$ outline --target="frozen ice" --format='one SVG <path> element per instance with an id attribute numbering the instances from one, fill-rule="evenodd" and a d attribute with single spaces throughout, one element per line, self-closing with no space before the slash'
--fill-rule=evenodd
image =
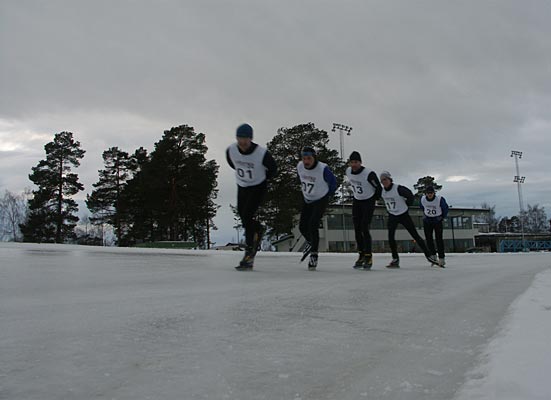
<path id="1" fill-rule="evenodd" d="M 101 248 L 61 245 L 0 244 L 0 399 L 206 399 L 400 399 L 450 399 L 478 367 L 493 355 L 487 346 L 509 325 L 510 307 L 530 287 L 536 275 L 551 266 L 550 254 L 485 255 L 449 255 L 446 269 L 431 268 L 421 255 L 402 255 L 401 270 L 385 270 L 390 255 L 375 254 L 373 271 L 353 271 L 354 255 L 320 254 L 319 271 L 309 272 L 297 254 L 260 253 L 253 272 L 234 271 L 242 254 L 235 252 Z M 535 307 L 530 315 L 548 315 L 551 302 L 535 292 L 527 299 Z M 538 352 L 529 351 L 526 362 Z"/>

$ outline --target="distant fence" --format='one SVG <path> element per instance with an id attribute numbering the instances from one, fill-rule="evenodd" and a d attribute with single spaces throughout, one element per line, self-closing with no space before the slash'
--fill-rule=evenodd
<path id="1" fill-rule="evenodd" d="M 156 242 L 146 242 L 134 245 L 134 247 L 145 248 L 152 248 L 173 249 L 192 249 L 197 247 L 197 244 L 193 242 L 171 241 L 160 241 Z"/>
<path id="2" fill-rule="evenodd" d="M 547 240 L 525 240 L 523 245 L 523 240 L 500 240 L 500 252 L 522 252 L 525 248 L 527 252 L 528 251 L 551 251 L 551 241 Z"/>

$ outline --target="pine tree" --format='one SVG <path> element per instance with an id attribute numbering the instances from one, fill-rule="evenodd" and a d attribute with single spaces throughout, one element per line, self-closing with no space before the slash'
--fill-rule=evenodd
<path id="1" fill-rule="evenodd" d="M 152 209 L 155 197 L 150 187 L 150 183 L 154 179 L 149 172 L 148 167 L 150 161 L 150 157 L 146 149 L 141 147 L 134 152 L 131 158 L 133 177 L 128 181 L 121 194 L 118 212 L 124 215 L 129 230 L 121 237 L 119 246 L 127 246 L 138 242 L 153 241 L 155 238 L 155 223 Z"/>
<path id="2" fill-rule="evenodd" d="M 91 223 L 96 224 L 108 224 L 113 227 L 117 240 L 117 244 L 120 244 L 125 228 L 125 220 L 121 205 L 122 192 L 128 180 L 131 176 L 136 166 L 137 161 L 133 160 L 127 152 L 122 151 L 117 147 L 112 147 L 103 152 L 104 169 L 99 170 L 99 181 L 93 184 L 94 189 L 92 193 L 87 196 L 86 205 L 93 215 L 90 219 Z"/>
<path id="3" fill-rule="evenodd" d="M 33 167 L 29 179 L 39 188 L 32 192 L 33 196 L 29 201 L 29 213 L 26 222 L 21 225 L 24 241 L 39 242 L 52 242 L 61 243 L 74 238 L 74 229 L 78 220 L 76 214 L 78 210 L 77 203 L 70 197 L 76 194 L 84 188 L 78 180 L 78 175 L 70 171 L 72 167 L 78 167 L 85 153 L 80 146 L 80 142 L 75 141 L 71 132 L 60 132 L 54 136 L 53 141 L 45 145 L 46 159 L 39 162 L 37 166 Z"/>
<path id="4" fill-rule="evenodd" d="M 199 245 L 208 246 L 210 229 L 215 229 L 212 221 L 218 207 L 214 202 L 217 195 L 217 182 L 218 166 L 214 160 L 207 161 L 205 155 L 208 149 L 205 143 L 205 134 L 196 133 L 192 127 L 182 125 L 165 131 L 161 140 L 155 144 L 155 148 L 147 162 L 146 160 L 133 179 L 129 181 L 123 197 L 129 209 L 132 225 L 128 240 L 132 242 L 139 241 L 172 240 L 193 240 Z"/>
<path id="5" fill-rule="evenodd" d="M 268 226 L 268 234 L 275 237 L 291 233 L 295 223 L 294 219 L 300 212 L 303 200 L 301 191 L 297 176 L 296 167 L 301 158 L 301 151 L 304 146 L 310 146 L 316 149 L 319 161 L 326 163 L 336 176 L 338 184 L 342 184 L 345 169 L 345 165 L 337 151 L 329 148 L 329 137 L 327 132 L 319 129 L 312 123 L 305 123 L 289 128 L 280 128 L 276 134 L 267 146 L 278 166 L 278 176 L 271 180 L 266 197 L 265 205 L 260 209 L 260 218 Z"/>
<path id="6" fill-rule="evenodd" d="M 424 176 L 426 177 L 419 178 L 416 184 L 414 185 L 414 189 L 417 190 L 416 195 L 416 196 L 420 198 L 424 194 L 427 187 L 431 186 L 434 188 L 435 192 L 437 192 L 442 189 L 442 185 L 437 184 L 434 177 L 430 176 Z"/>

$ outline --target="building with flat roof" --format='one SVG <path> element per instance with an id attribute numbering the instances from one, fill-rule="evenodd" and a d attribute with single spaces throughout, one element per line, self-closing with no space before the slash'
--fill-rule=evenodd
<path id="1" fill-rule="evenodd" d="M 352 219 L 352 204 L 330 206 L 324 216 L 319 227 L 320 239 L 319 252 L 357 252 Z M 462 208 L 450 207 L 448 217 L 444 224 L 444 244 L 447 252 L 463 252 L 475 246 L 475 236 L 481 232 L 487 231 L 487 225 L 474 222 L 489 214 L 489 210 L 480 208 Z M 373 252 L 377 253 L 384 252 L 390 252 L 387 227 L 388 214 L 385 207 L 377 204 L 371 225 L 371 233 L 373 241 Z M 272 243 L 277 251 L 300 251 L 305 242 L 299 231 L 298 223 L 293 229 L 292 234 Z M 395 235 L 399 252 L 412 252 L 420 250 L 404 228 L 400 224 Z M 423 226 L 423 212 L 419 207 L 411 206 L 409 212 L 421 237 L 424 237 Z"/>

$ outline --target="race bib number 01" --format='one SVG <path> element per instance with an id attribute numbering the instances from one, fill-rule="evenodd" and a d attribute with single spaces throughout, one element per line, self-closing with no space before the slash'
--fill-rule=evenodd
<path id="1" fill-rule="evenodd" d="M 237 173 L 240 178 L 247 178 L 251 180 L 253 179 L 253 175 L 252 170 L 248 169 L 245 170 L 241 168 L 237 168 Z"/>

